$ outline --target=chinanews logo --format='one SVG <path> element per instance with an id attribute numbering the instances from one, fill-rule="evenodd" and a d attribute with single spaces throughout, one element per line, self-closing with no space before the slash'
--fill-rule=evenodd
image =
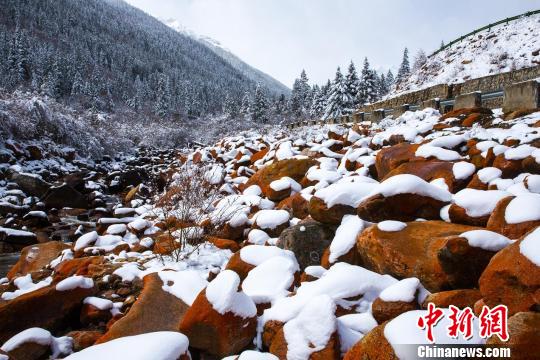
<path id="1" fill-rule="evenodd" d="M 499 305 L 491 309 L 484 305 L 479 316 L 479 337 L 486 339 L 492 336 L 497 335 L 501 341 L 505 342 L 509 340 L 508 326 L 507 322 L 508 318 L 508 308 L 504 305 Z M 460 336 L 465 340 L 470 340 L 473 336 L 473 323 L 475 316 L 473 311 L 469 306 L 461 310 L 451 304 L 449 308 L 450 312 L 449 316 L 450 324 L 446 330 L 448 338 L 456 339 Z M 437 308 L 433 303 L 428 303 L 427 314 L 418 318 L 417 324 L 420 329 L 425 330 L 427 341 L 433 344 L 437 341 L 434 337 L 433 328 L 444 318 L 445 314 L 442 309 Z"/>

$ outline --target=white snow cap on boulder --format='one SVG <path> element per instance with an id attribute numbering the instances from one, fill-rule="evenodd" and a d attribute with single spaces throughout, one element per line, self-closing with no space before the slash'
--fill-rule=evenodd
<path id="1" fill-rule="evenodd" d="M 123 337 L 100 344 L 89 347 L 81 351 L 68 356 L 66 360 L 126 359 L 133 360 L 175 360 L 188 352 L 189 339 L 179 332 L 163 331 L 131 336 Z"/>
<path id="2" fill-rule="evenodd" d="M 452 198 L 451 192 L 429 183 L 417 176 L 409 174 L 400 174 L 391 177 L 376 186 L 372 192 L 367 196 L 369 197 L 380 194 L 386 197 L 388 197 L 400 194 L 410 193 L 433 198 L 440 201 L 446 202 L 450 202 Z"/>
<path id="3" fill-rule="evenodd" d="M 257 310 L 255 305 L 251 298 L 244 293 L 238 291 L 240 280 L 239 276 L 232 270 L 224 270 L 218 274 L 216 278 L 211 282 L 209 284 L 206 289 L 206 297 L 212 306 L 214 310 L 223 315 L 228 312 L 230 312 L 237 316 L 244 318 L 248 318 L 256 316 Z"/>

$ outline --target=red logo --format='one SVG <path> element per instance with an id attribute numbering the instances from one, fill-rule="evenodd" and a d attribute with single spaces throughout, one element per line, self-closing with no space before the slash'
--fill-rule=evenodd
<path id="1" fill-rule="evenodd" d="M 507 324 L 508 310 L 505 305 L 499 305 L 491 309 L 486 306 L 484 306 L 479 317 L 479 336 L 482 338 L 488 338 L 496 334 L 502 341 L 508 341 L 509 337 Z M 462 310 L 450 304 L 448 316 L 451 324 L 447 327 L 447 333 L 450 338 L 457 338 L 461 335 L 466 340 L 473 338 L 473 324 L 475 317 L 473 310 L 469 307 Z M 433 327 L 437 325 L 438 322 L 444 318 L 445 314 L 443 310 L 436 307 L 433 303 L 428 303 L 427 314 L 418 318 L 417 324 L 419 328 L 426 331 L 426 337 L 429 342 L 434 343 Z"/>

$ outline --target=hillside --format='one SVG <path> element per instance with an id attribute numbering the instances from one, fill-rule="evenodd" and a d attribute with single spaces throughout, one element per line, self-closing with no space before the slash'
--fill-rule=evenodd
<path id="1" fill-rule="evenodd" d="M 188 36 L 202 43 L 208 47 L 232 66 L 254 82 L 262 84 L 265 87 L 273 94 L 290 94 L 290 89 L 269 75 L 257 69 L 246 63 L 232 52 L 217 41 L 211 38 L 197 34 L 183 26 L 178 20 L 172 19 L 167 19 L 162 21 L 170 27 L 180 33 Z"/>
<path id="2" fill-rule="evenodd" d="M 197 117 L 222 111 L 224 99 L 228 96 L 239 101 L 245 92 L 254 90 L 256 81 L 234 67 L 206 45 L 192 37 L 176 32 L 152 17 L 120 0 L 47 0 L 43 1 L 23 0 L 3 0 L 0 15 L 0 55 L 7 60 L 0 63 L 0 86 L 10 90 L 20 87 L 42 93 L 70 104 L 107 111 L 115 111 L 118 107 L 127 105 L 136 110 L 163 117 L 170 114 L 177 114 L 181 117 Z"/>
<path id="3" fill-rule="evenodd" d="M 540 13 L 532 16 L 505 23 L 472 35 L 428 58 L 426 63 L 419 69 L 411 74 L 407 81 L 391 92 L 388 96 L 391 97 L 404 92 L 418 90 L 439 84 L 448 83 L 459 83 L 470 79 L 532 66 L 540 65 Z"/>

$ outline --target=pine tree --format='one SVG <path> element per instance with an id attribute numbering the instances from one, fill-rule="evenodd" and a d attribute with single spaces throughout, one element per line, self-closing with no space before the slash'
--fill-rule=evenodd
<path id="1" fill-rule="evenodd" d="M 391 89 L 395 82 L 394 76 L 391 70 L 388 70 L 386 77 L 386 81 L 388 89 L 389 90 Z"/>
<path id="2" fill-rule="evenodd" d="M 274 113 L 277 115 L 285 115 L 287 112 L 287 99 L 284 94 L 280 94 L 280 95 L 276 100 L 274 103 L 273 110 L 274 108 Z"/>
<path id="3" fill-rule="evenodd" d="M 415 72 L 419 70 L 427 61 L 427 57 L 425 53 L 422 49 L 419 49 L 416 55 L 415 56 L 412 69 Z"/>
<path id="4" fill-rule="evenodd" d="M 378 97 L 379 99 L 386 95 L 389 91 L 388 84 L 386 78 L 387 77 L 383 74 L 381 74 L 378 81 Z"/>
<path id="5" fill-rule="evenodd" d="M 296 116 L 301 117 L 307 113 L 310 105 L 310 101 L 309 99 L 311 90 L 306 72 L 303 69 L 299 78 L 294 80 L 293 87 L 291 93 L 291 112 Z"/>
<path id="6" fill-rule="evenodd" d="M 47 80 L 45 84 L 45 94 L 53 98 L 58 98 L 61 96 L 60 77 L 60 72 L 59 67 L 58 60 L 55 58 L 47 75 Z"/>
<path id="7" fill-rule="evenodd" d="M 158 79 L 156 93 L 156 99 L 154 105 L 154 113 L 158 116 L 162 117 L 166 117 L 169 113 L 170 109 L 170 101 L 171 97 L 170 94 L 169 79 L 167 75 L 163 74 L 159 74 Z"/>
<path id="8" fill-rule="evenodd" d="M 333 82 L 328 96 L 328 100 L 323 118 L 324 119 L 334 118 L 338 118 L 344 115 L 349 114 L 354 110 L 350 107 L 354 100 L 350 95 L 347 88 L 346 84 L 345 79 L 342 74 L 340 68 L 338 67 L 335 78 Z"/>
<path id="9" fill-rule="evenodd" d="M 443 49 L 445 45 L 444 41 L 441 41 L 440 48 L 441 49 Z"/>
<path id="10" fill-rule="evenodd" d="M 356 107 L 359 105 L 357 99 L 358 101 L 358 93 L 360 85 L 360 83 L 356 70 L 354 63 L 351 61 L 349 66 L 348 71 L 345 82 L 349 93 L 353 100 L 352 107 Z"/>
<path id="11" fill-rule="evenodd" d="M 75 74 L 74 79 L 72 84 L 71 93 L 72 96 L 82 95 L 84 92 L 84 82 L 82 78 L 81 73 L 77 70 Z"/>
<path id="12" fill-rule="evenodd" d="M 223 108 L 223 112 L 229 119 L 233 119 L 237 117 L 238 115 L 238 110 L 239 110 L 236 102 L 232 95 L 228 92 L 227 92 L 224 103 Z"/>
<path id="13" fill-rule="evenodd" d="M 251 99 L 250 94 L 246 91 L 242 99 L 242 102 L 240 110 L 241 115 L 242 115 L 245 117 L 251 117 L 251 111 L 252 113 L 251 106 Z"/>
<path id="14" fill-rule="evenodd" d="M 30 80 L 30 68 L 28 56 L 28 46 L 26 38 L 24 32 L 17 28 L 15 37 L 16 51 L 16 70 L 18 81 L 22 82 Z"/>
<path id="15" fill-rule="evenodd" d="M 410 67 L 408 55 L 408 50 L 406 47 L 404 50 L 402 62 L 400 66 L 396 80 L 396 85 L 398 86 L 408 79 L 408 78 L 410 74 Z"/>
<path id="16" fill-rule="evenodd" d="M 258 122 L 266 123 L 268 120 L 267 112 L 268 110 L 268 101 L 266 95 L 263 90 L 259 83 L 255 91 L 252 107 L 252 120 Z"/>
<path id="17" fill-rule="evenodd" d="M 362 71 L 358 94 L 358 101 L 361 106 L 367 103 L 372 103 L 378 100 L 378 77 L 375 71 L 370 68 L 369 61 L 365 57 L 364 64 Z"/>

